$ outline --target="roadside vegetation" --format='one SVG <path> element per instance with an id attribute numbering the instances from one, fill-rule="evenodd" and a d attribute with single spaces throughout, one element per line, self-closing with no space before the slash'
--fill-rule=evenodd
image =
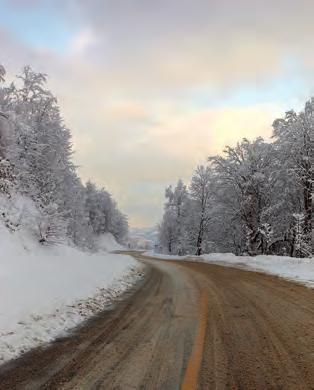
<path id="1" fill-rule="evenodd" d="M 12 232 L 25 229 L 42 244 L 61 242 L 73 244 L 79 247 L 93 250 L 98 237 L 105 233 L 110 233 L 121 243 L 129 231 L 127 219 L 119 210 L 116 203 L 107 190 L 100 188 L 90 181 L 83 185 L 72 159 L 73 153 L 71 133 L 64 123 L 56 98 L 46 87 L 47 76 L 33 71 L 30 67 L 25 67 L 20 75 L 11 83 L 5 83 L 6 70 L 0 64 L 0 205 L 1 209 L 0 221 Z"/>
<path id="2" fill-rule="evenodd" d="M 163 219 L 159 227 L 159 246 L 158 251 L 169 254 L 180 255 L 190 254 L 199 255 L 212 252 L 231 252 L 237 255 L 247 254 L 252 255 L 264 254 L 283 255 L 295 257 L 310 257 L 313 251 L 312 234 L 312 213 L 314 141 L 314 98 L 306 103 L 303 112 L 288 111 L 284 118 L 276 119 L 273 124 L 273 136 L 271 142 L 267 142 L 260 138 L 250 141 L 244 138 L 233 147 L 227 146 L 221 155 L 209 156 L 208 165 L 197 167 L 187 187 L 180 179 L 175 187 L 170 186 L 166 189 Z"/>

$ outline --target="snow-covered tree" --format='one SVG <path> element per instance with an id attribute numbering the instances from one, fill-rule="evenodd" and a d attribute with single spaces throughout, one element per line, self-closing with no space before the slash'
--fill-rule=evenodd
<path id="1" fill-rule="evenodd" d="M 219 193 L 217 199 L 224 204 L 225 209 L 228 209 L 232 219 L 242 226 L 247 239 L 247 251 L 253 255 L 258 253 L 263 250 L 261 231 L 264 224 L 269 222 L 266 217 L 269 208 L 271 204 L 271 198 L 272 188 L 270 175 L 272 159 L 271 149 L 270 145 L 264 142 L 261 137 L 252 142 L 245 139 L 235 147 L 227 147 L 224 152 L 223 156 L 210 157 L 215 173 L 219 178 Z"/>
<path id="2" fill-rule="evenodd" d="M 103 189 L 99 189 L 90 181 L 86 184 L 85 195 L 85 208 L 88 218 L 88 223 L 94 234 L 94 235 L 98 236 L 109 231 L 120 242 L 124 240 L 128 232 L 128 224 L 126 216 L 118 210 L 116 203 L 108 192 Z"/>
<path id="3" fill-rule="evenodd" d="M 187 240 L 185 228 L 185 224 L 187 213 L 187 208 L 188 196 L 186 187 L 180 179 L 174 189 L 170 186 L 166 189 L 165 194 L 166 199 L 164 216 L 159 228 L 159 238 L 160 244 L 168 253 L 183 254 L 186 252 L 186 240 Z"/>
<path id="4" fill-rule="evenodd" d="M 163 251 L 169 254 L 173 254 L 175 253 L 176 235 L 177 226 L 176 224 L 175 215 L 172 210 L 168 210 L 164 213 L 163 218 L 161 224 L 159 225 L 158 234 L 159 244 Z"/>
<path id="5" fill-rule="evenodd" d="M 274 129 L 274 144 L 277 152 L 278 164 L 279 180 L 285 180 L 288 185 L 285 195 L 286 207 L 288 206 L 289 213 L 288 224 L 295 219 L 292 215 L 302 213 L 304 217 L 303 225 L 305 238 L 307 245 L 311 245 L 312 233 L 312 218 L 313 208 L 312 204 L 313 182 L 314 168 L 311 160 L 314 153 L 313 145 L 314 133 L 314 100 L 313 98 L 306 103 L 303 111 L 298 114 L 292 110 L 287 112 L 285 118 L 275 120 L 273 125 Z"/>
<path id="6" fill-rule="evenodd" d="M 210 202 L 212 194 L 211 182 L 212 176 L 212 172 L 209 166 L 201 166 L 203 165 L 197 167 L 192 177 L 190 188 L 190 192 L 192 201 L 192 208 L 194 216 L 194 220 L 191 225 L 195 228 L 193 234 L 195 241 L 195 254 L 198 256 L 202 254 L 203 250 L 204 242 L 204 238 L 207 232 L 210 220 Z"/>
<path id="7" fill-rule="evenodd" d="M 3 65 L 0 64 L 0 83 L 5 81 L 5 77 L 6 73 L 5 68 L 4 69 Z"/>
<path id="8" fill-rule="evenodd" d="M 8 150 L 10 146 L 10 128 L 9 115 L 2 111 L 0 105 L 0 193 L 4 193 L 10 197 L 10 190 L 13 185 L 14 181 L 14 176 L 12 163 L 8 160 L 9 154 Z M 6 73 L 4 68 L 0 63 L 0 83 L 4 82 Z M 0 103 L 3 99 L 3 94 L 1 89 L 0 92 Z"/>
<path id="9" fill-rule="evenodd" d="M 306 257 L 311 255 L 311 245 L 308 240 L 307 233 L 308 235 L 306 228 L 307 230 L 304 214 L 293 214 L 294 222 L 292 231 L 293 251 L 292 255 L 296 257 Z"/>
<path id="10" fill-rule="evenodd" d="M 54 242 L 62 240 L 69 241 L 79 246 L 92 249 L 97 235 L 110 231 L 119 241 L 123 240 L 127 233 L 128 227 L 127 219 L 118 209 L 116 204 L 109 193 L 102 189 L 98 189 L 91 182 L 84 186 L 77 174 L 72 158 L 73 153 L 70 130 L 66 127 L 61 116 L 57 100 L 46 86 L 47 78 L 45 74 L 35 72 L 29 67 L 25 67 L 15 83 L 0 86 L 0 192 L 5 193 L 9 197 L 14 184 L 14 191 L 25 197 L 32 199 L 38 211 L 34 217 L 33 227 L 37 227 L 36 233 L 39 241 L 43 243 Z M 0 65 L 0 83 L 4 82 L 5 70 Z"/>
<path id="11" fill-rule="evenodd" d="M 313 250 L 313 203 L 314 131 L 314 98 L 307 102 L 303 111 L 297 114 L 293 111 L 287 112 L 285 118 L 275 120 L 273 142 L 266 142 L 261 138 L 251 141 L 244 139 L 233 147 L 227 146 L 222 154 L 209 158 L 209 166 L 197 168 L 192 178 L 189 192 L 185 204 L 187 205 L 184 219 L 178 223 L 175 212 L 166 205 L 159 236 L 161 246 L 173 254 L 178 231 L 184 231 L 184 247 L 186 252 L 200 254 L 205 251 L 235 252 L 237 255 L 247 253 L 251 255 L 262 254 L 277 254 L 295 256 L 309 256 Z M 168 189 L 168 194 L 173 194 Z"/>

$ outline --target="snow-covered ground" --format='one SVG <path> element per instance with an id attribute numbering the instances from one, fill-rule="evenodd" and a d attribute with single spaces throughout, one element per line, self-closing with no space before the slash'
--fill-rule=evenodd
<path id="1" fill-rule="evenodd" d="M 58 245 L 45 247 L 39 244 L 25 232 L 18 232 L 12 233 L 0 223 L 0 363 L 17 356 L 21 353 L 65 334 L 69 330 L 91 315 L 109 306 L 117 296 L 127 289 L 142 276 L 142 266 L 131 257 L 119 255 L 101 251 L 96 254 L 85 253 L 65 245 Z M 111 250 L 121 249 L 112 236 L 106 235 L 100 241 L 99 245 L 102 249 Z"/>
<path id="2" fill-rule="evenodd" d="M 99 250 L 110 252 L 122 250 L 125 248 L 117 242 L 111 233 L 105 233 L 99 237 L 96 243 L 98 251 Z"/>
<path id="3" fill-rule="evenodd" d="M 249 270 L 256 271 L 260 271 L 278 276 L 301 283 L 310 287 L 314 288 L 314 258 L 305 258 L 303 259 L 279 256 L 266 256 L 262 255 L 254 257 L 244 256 L 236 256 L 230 253 L 218 253 L 206 254 L 199 257 L 191 256 L 175 256 L 146 252 L 145 255 L 160 258 L 174 260 L 182 260 L 195 261 L 218 264 L 228 266 L 242 267 Z"/>

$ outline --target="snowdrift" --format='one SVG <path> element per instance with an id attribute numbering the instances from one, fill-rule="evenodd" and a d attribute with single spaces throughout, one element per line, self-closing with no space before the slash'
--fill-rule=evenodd
<path id="1" fill-rule="evenodd" d="M 142 267 L 131 257 L 113 254 L 102 251 L 95 254 L 86 253 L 74 248 L 65 245 L 43 246 L 36 242 L 27 231 L 19 231 L 12 233 L 0 223 L 0 344 L 0 364 L 26 351 L 63 335 L 86 318 L 111 305 L 114 299 L 142 276 Z M 103 240 L 103 249 L 116 249 L 120 247 L 111 236 L 105 236 Z"/>
<path id="2" fill-rule="evenodd" d="M 242 267 L 248 270 L 255 271 L 259 271 L 279 276 L 294 281 L 301 283 L 309 287 L 314 288 L 314 258 L 295 258 L 280 256 L 270 256 L 262 255 L 254 257 L 244 256 L 236 256 L 230 253 L 217 253 L 205 254 L 199 257 L 191 256 L 176 256 L 160 254 L 151 252 L 147 252 L 145 255 L 152 257 L 174 260 L 183 260 L 204 262 L 228 266 Z"/>
<path id="3" fill-rule="evenodd" d="M 100 250 L 110 252 L 122 250 L 125 248 L 117 242 L 114 237 L 111 233 L 104 233 L 106 234 L 102 234 L 97 240 L 96 245 L 99 251 Z"/>

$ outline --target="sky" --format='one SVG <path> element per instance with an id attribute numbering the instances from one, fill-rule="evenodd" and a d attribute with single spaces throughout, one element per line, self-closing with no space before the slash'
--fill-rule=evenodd
<path id="1" fill-rule="evenodd" d="M 225 145 L 232 145 L 244 137 L 252 139 L 258 136 L 270 139 L 273 120 L 292 108 L 299 110 L 314 92 L 313 16 L 314 4 L 313 0 L 263 0 L 125 0 L 0 0 L 0 62 L 5 66 L 9 78 L 19 73 L 23 65 L 30 65 L 34 70 L 48 73 L 49 85 L 58 99 L 65 122 L 72 132 L 75 152 L 74 158 L 84 181 L 90 179 L 111 192 L 133 227 L 151 227 L 160 220 L 165 187 L 176 182 L 181 177 L 187 184 L 197 164 L 205 164 L 208 156 L 222 152 Z"/>

